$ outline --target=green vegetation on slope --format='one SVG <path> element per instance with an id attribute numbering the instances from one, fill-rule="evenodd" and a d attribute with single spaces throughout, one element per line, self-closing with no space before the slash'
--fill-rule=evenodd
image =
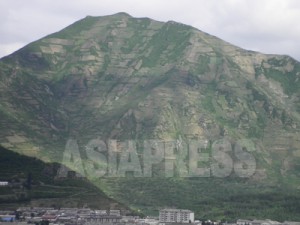
<path id="1" fill-rule="evenodd" d="M 166 207 L 187 208 L 195 210 L 196 219 L 218 219 L 226 221 L 233 221 L 238 218 L 253 219 L 260 219 L 271 218 L 279 221 L 292 220 L 296 221 L 300 220 L 298 212 L 300 205 L 299 190 L 293 190 L 286 186 L 278 187 L 270 186 L 267 184 L 256 184 L 246 179 L 232 178 L 227 179 L 205 178 L 187 178 L 183 179 L 177 178 L 124 178 L 103 180 L 102 182 L 107 182 L 112 196 L 119 199 L 125 204 L 130 204 L 136 209 L 151 215 L 157 215 L 157 209 Z"/>
<path id="2" fill-rule="evenodd" d="M 183 179 L 179 178 L 123 179 L 106 179 L 94 181 L 108 195 L 143 212 L 154 212 L 161 207 L 177 207 L 195 210 L 199 218 L 221 219 L 252 218 L 288 219 L 293 220 L 300 219 L 297 213 L 299 198 L 299 128 L 300 124 L 299 77 L 300 64 L 289 57 L 265 55 L 240 49 L 191 27 L 173 22 L 162 23 L 145 18 L 136 19 L 122 13 L 111 16 L 99 17 L 87 17 L 56 33 L 37 41 L 0 61 L 0 144 L 14 151 L 48 161 L 60 162 L 69 138 L 77 139 L 82 160 L 87 160 L 86 145 L 94 140 L 136 140 L 140 143 L 147 139 L 170 140 L 206 140 L 210 143 L 226 137 L 234 147 L 237 140 L 245 139 L 252 142 L 256 149 L 254 153 L 260 174 L 245 180 L 230 177 L 225 179 L 209 178 Z M 24 196 L 36 199 L 69 199 L 74 202 L 90 201 L 97 204 L 90 199 L 98 194 L 88 182 L 70 181 L 57 181 L 51 176 L 45 176 L 42 162 L 37 159 L 24 167 L 24 174 L 19 175 L 19 164 L 14 173 L 9 174 L 10 163 L 0 169 L 8 179 L 15 174 L 25 179 L 30 170 L 39 183 Z M 18 161 L 19 155 L 8 155 L 4 162 Z M 92 191 L 89 200 L 84 190 Z M 198 166 L 208 166 L 209 163 L 198 162 Z M 211 145 L 206 151 L 211 154 Z M 11 193 L 7 188 L 3 193 Z M 77 200 L 71 200 L 77 195 Z"/>

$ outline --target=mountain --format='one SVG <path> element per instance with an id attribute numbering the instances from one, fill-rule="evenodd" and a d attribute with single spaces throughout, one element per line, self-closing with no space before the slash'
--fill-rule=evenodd
<path id="1" fill-rule="evenodd" d="M 299 220 L 300 177 L 300 143 L 299 135 L 300 109 L 299 92 L 300 63 L 288 56 L 268 55 L 242 49 L 192 27 L 171 21 L 164 23 L 145 18 L 133 18 L 124 12 L 109 16 L 97 17 L 89 16 L 60 31 L 32 43 L 0 60 L 0 125 L 0 144 L 6 148 L 24 155 L 33 156 L 47 162 L 61 162 L 83 174 L 109 196 L 141 212 L 152 214 L 163 206 L 194 209 L 198 218 L 232 219 L 241 217 L 248 218 L 268 218 L 280 220 Z"/>

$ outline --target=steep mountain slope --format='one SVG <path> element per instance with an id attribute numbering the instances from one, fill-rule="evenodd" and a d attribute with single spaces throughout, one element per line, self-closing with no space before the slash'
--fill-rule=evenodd
<path id="1" fill-rule="evenodd" d="M 173 22 L 162 23 L 145 18 L 133 18 L 124 13 L 102 17 L 87 17 L 58 32 L 32 43 L 0 61 L 0 125 L 0 145 L 23 154 L 35 156 L 45 161 L 63 161 L 83 172 L 109 195 L 144 211 L 153 211 L 159 207 L 170 206 L 191 208 L 197 212 L 199 217 L 212 216 L 233 218 L 240 216 L 256 216 L 254 211 L 262 200 L 259 196 L 269 190 L 267 197 L 280 192 L 284 197 L 287 190 L 294 196 L 299 196 L 300 178 L 299 105 L 300 63 L 287 56 L 267 55 L 241 49 L 189 26 Z M 162 146 L 163 157 L 150 174 L 159 178 L 108 178 L 96 179 L 93 172 L 103 168 L 110 176 L 115 172 L 117 177 L 135 171 L 134 176 L 140 171 L 144 174 L 148 164 L 144 153 L 147 140 L 154 140 Z M 296 216 L 293 210 L 288 210 L 293 203 L 266 197 L 270 208 L 263 214 L 282 219 L 283 214 L 292 219 Z M 255 201 L 238 212 L 239 196 L 248 196 Z M 105 150 L 114 148 L 111 140 L 119 140 L 115 155 L 116 160 L 106 168 L 111 154 Z M 211 203 L 213 198 L 223 201 L 227 193 L 214 195 L 228 189 L 234 190 L 226 204 Z M 80 157 L 77 164 L 67 156 L 70 149 L 78 149 Z M 199 145 L 193 162 L 191 150 L 193 141 Z M 125 169 L 132 161 L 141 163 L 137 169 Z M 155 186 L 159 186 L 166 199 L 157 194 Z M 214 187 L 197 192 L 197 187 L 202 184 L 206 187 Z M 233 159 L 226 165 L 220 165 L 225 157 Z M 212 204 L 215 208 L 203 210 L 203 204 Z M 236 146 L 240 146 L 246 154 L 237 154 Z M 170 158 L 165 151 L 175 148 Z M 206 168 L 206 174 L 198 173 L 200 168 Z M 167 173 L 166 167 L 171 168 L 171 175 Z M 187 170 L 191 178 L 184 178 Z M 196 170 L 197 174 L 191 174 L 192 167 Z M 130 153 L 127 149 L 135 149 L 136 143 L 137 149 Z M 171 200 L 177 196 L 179 201 Z M 244 187 L 250 187 L 248 193 Z M 133 195 L 128 191 L 134 189 Z"/>

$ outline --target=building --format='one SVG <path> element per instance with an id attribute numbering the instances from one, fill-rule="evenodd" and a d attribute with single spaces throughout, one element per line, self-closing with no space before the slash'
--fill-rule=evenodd
<path id="1" fill-rule="evenodd" d="M 45 220 L 53 223 L 57 221 L 58 217 L 58 215 L 54 214 L 45 214 L 41 217 L 43 221 L 44 220 Z"/>
<path id="2" fill-rule="evenodd" d="M 191 210 L 179 209 L 161 209 L 159 213 L 159 222 L 162 223 L 193 223 L 194 221 L 194 212 L 190 211 Z"/>
<path id="3" fill-rule="evenodd" d="M 110 224 L 119 223 L 122 218 L 121 216 L 102 215 L 101 215 L 89 215 L 91 216 L 80 217 L 80 220 L 83 221 L 83 224 L 90 225 L 108 224 Z"/>
<path id="4" fill-rule="evenodd" d="M 300 225 L 300 222 L 286 221 L 285 222 L 284 220 L 283 225 Z"/>
<path id="5" fill-rule="evenodd" d="M 114 216 L 121 216 L 121 214 L 120 210 L 109 210 L 109 215 Z"/>
<path id="6" fill-rule="evenodd" d="M 238 225 L 251 225 L 252 223 L 253 222 L 249 220 L 239 219 L 238 219 L 236 223 Z"/>
<path id="7" fill-rule="evenodd" d="M 253 220 L 250 225 L 282 225 L 282 224 L 276 221 L 273 221 L 268 219 L 266 220 Z"/>
<path id="8" fill-rule="evenodd" d="M 15 221 L 15 215 L 0 215 L 0 222 L 11 222 Z"/>
<path id="9" fill-rule="evenodd" d="M 238 225 L 289 225 L 287 224 L 283 224 L 279 222 L 270 220 L 269 219 L 263 220 L 250 220 L 238 219 L 236 223 Z M 300 224 L 292 224 L 295 225 L 300 225 Z M 292 225 L 291 223 L 290 225 Z"/>
<path id="10" fill-rule="evenodd" d="M 8 186 L 9 184 L 9 182 L 7 181 L 0 181 L 0 186 Z"/>

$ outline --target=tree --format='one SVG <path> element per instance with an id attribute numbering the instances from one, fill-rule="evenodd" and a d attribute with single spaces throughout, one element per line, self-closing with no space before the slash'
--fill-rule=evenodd
<path id="1" fill-rule="evenodd" d="M 29 172 L 27 178 L 27 189 L 30 190 L 31 190 L 32 180 L 32 174 L 33 173 Z"/>
<path id="2" fill-rule="evenodd" d="M 16 220 L 20 220 L 20 215 L 21 217 L 20 213 L 21 214 L 18 210 L 17 212 L 16 210 L 15 215 Z"/>

